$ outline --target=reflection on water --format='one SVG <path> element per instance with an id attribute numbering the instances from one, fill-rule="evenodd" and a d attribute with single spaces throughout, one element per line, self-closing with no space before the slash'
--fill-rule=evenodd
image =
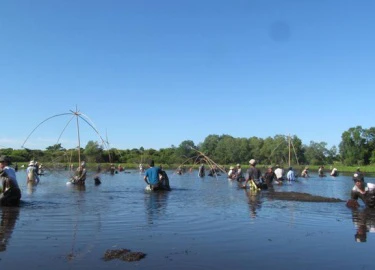
<path id="1" fill-rule="evenodd" d="M 166 212 L 167 202 L 168 196 L 170 191 L 157 191 L 155 192 L 145 192 L 145 207 L 147 215 L 147 218 L 148 224 L 153 224 L 154 220 L 160 218 Z"/>
<path id="2" fill-rule="evenodd" d="M 34 193 L 36 189 L 37 183 L 33 183 L 29 182 L 27 184 L 27 193 L 30 195 Z"/>
<path id="3" fill-rule="evenodd" d="M 2 252 L 6 250 L 9 239 L 10 239 L 14 229 L 17 220 L 19 215 L 20 209 L 19 207 L 1 207 L 1 211 L 2 211 L 1 215 L 0 228 L 0 252 Z"/>
<path id="4" fill-rule="evenodd" d="M 68 185 L 69 187 L 70 188 L 74 191 L 77 191 L 82 192 L 86 191 L 86 185 L 79 185 L 72 184 Z"/>
<path id="5" fill-rule="evenodd" d="M 257 210 L 260 210 L 261 206 L 261 191 L 255 191 L 247 189 L 246 191 L 245 189 L 246 195 L 248 198 L 248 202 L 250 209 L 250 214 L 251 218 L 256 218 L 257 214 Z"/>
<path id="6" fill-rule="evenodd" d="M 375 232 L 375 209 L 366 208 L 364 209 L 353 209 L 352 212 L 353 222 L 357 230 L 355 236 L 355 241 L 358 242 L 366 242 L 367 240 L 367 234 L 368 232 L 373 233 Z"/>

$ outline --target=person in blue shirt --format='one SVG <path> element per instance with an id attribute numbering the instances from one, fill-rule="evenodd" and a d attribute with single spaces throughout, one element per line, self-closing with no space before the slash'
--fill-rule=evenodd
<path id="1" fill-rule="evenodd" d="M 161 173 L 161 172 L 160 168 L 156 166 L 155 168 L 154 163 L 154 162 L 152 159 L 149 164 L 149 168 L 146 171 L 144 177 L 144 181 L 149 185 L 151 190 L 154 190 L 159 188 L 159 181 Z"/>
<path id="2" fill-rule="evenodd" d="M 287 174 L 287 179 L 289 182 L 297 180 L 296 179 L 295 174 L 292 167 L 289 167 L 289 170 Z"/>

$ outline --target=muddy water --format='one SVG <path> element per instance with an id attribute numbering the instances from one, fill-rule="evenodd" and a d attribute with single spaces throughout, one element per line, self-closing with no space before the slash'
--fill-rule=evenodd
<path id="1" fill-rule="evenodd" d="M 278 200 L 268 196 L 269 190 L 254 194 L 238 188 L 235 182 L 228 181 L 226 177 L 212 178 L 198 178 L 196 172 L 180 176 L 169 172 L 172 191 L 156 193 L 145 192 L 142 175 L 137 172 L 102 175 L 102 184 L 95 187 L 93 177 L 87 180 L 85 189 L 78 189 L 74 186 L 66 185 L 67 177 L 65 172 L 49 173 L 41 178 L 41 183 L 32 189 L 25 185 L 25 171 L 19 171 L 17 177 L 22 189 L 22 204 L 20 208 L 1 208 L 0 241 L 0 269 L 176 269 L 319 269 L 373 269 L 375 263 L 371 260 L 375 244 L 375 235 L 370 227 L 375 227 L 375 215 L 372 211 L 366 212 L 363 206 L 357 211 L 348 210 L 344 202 L 331 203 Z M 275 191 L 294 191 L 347 200 L 353 183 L 349 176 L 319 178 L 314 176 L 289 185 L 276 186 Z M 147 254 L 145 258 L 136 262 L 126 262 L 119 260 L 104 261 L 103 257 L 107 249 L 128 249 L 132 251 L 140 251 Z M 370 182 L 375 182 L 375 178 L 366 178 Z"/>

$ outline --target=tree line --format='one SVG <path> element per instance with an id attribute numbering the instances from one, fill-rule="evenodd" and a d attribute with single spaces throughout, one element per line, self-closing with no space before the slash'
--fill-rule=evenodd
<path id="1" fill-rule="evenodd" d="M 115 148 L 107 149 L 96 141 L 89 141 L 85 147 L 81 149 L 81 160 L 99 163 L 118 163 L 135 164 L 144 163 L 151 159 L 160 164 L 192 164 L 199 163 L 202 157 L 199 152 L 203 153 L 212 160 L 219 164 L 230 164 L 243 163 L 253 158 L 257 160 L 262 164 L 288 164 L 290 159 L 292 164 L 309 165 L 324 165 L 338 163 L 345 165 L 367 165 L 375 163 L 375 127 L 367 129 L 358 126 L 353 127 L 342 133 L 341 140 L 338 147 L 334 146 L 328 149 L 326 142 L 316 142 L 312 141 L 308 144 L 303 144 L 300 138 L 296 136 L 275 135 L 274 137 L 260 138 L 256 137 L 238 138 L 228 135 L 208 135 L 203 142 L 196 145 L 192 140 L 185 140 L 178 146 L 173 146 L 157 150 L 153 149 L 136 148 L 124 150 Z M 31 160 L 37 160 L 41 162 L 64 163 L 71 163 L 78 162 L 78 149 L 66 149 L 59 143 L 46 148 L 45 150 L 4 148 L 0 150 L 1 154 L 10 156 L 13 162 L 27 162 Z"/>

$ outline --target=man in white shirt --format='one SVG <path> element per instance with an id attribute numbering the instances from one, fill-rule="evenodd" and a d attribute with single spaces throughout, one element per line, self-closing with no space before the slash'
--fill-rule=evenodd
<path id="1" fill-rule="evenodd" d="M 351 200 L 348 201 L 347 205 L 350 207 L 357 207 L 359 206 L 358 202 L 356 203 L 353 201 L 358 201 L 359 198 L 364 202 L 367 207 L 374 208 L 375 206 L 375 184 L 371 183 L 365 183 L 364 179 L 362 175 L 358 175 L 353 177 L 353 182 L 354 180 L 355 184 L 352 189 L 351 194 Z"/>
<path id="2" fill-rule="evenodd" d="M 18 206 L 20 202 L 21 196 L 21 192 L 16 178 L 16 174 L 14 170 L 14 169 L 9 166 L 11 162 L 9 157 L 7 156 L 0 156 L 0 176 L 2 184 L 2 192 L 0 195 L 0 205 L 11 206 Z"/>
<path id="3" fill-rule="evenodd" d="M 277 168 L 274 171 L 274 172 L 276 176 L 276 181 L 278 182 L 282 182 L 284 179 L 284 170 L 278 165 L 274 166 Z"/>

